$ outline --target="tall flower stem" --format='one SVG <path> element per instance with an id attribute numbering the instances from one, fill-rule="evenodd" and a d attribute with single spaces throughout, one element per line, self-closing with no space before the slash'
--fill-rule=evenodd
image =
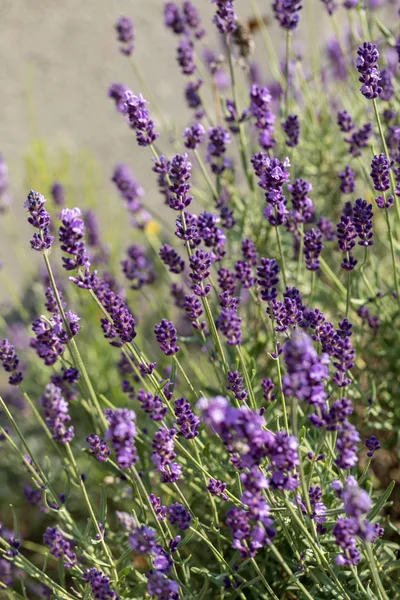
<path id="1" fill-rule="evenodd" d="M 194 149 L 193 152 L 198 164 L 204 178 L 208 187 L 212 194 L 214 200 L 217 202 L 219 201 L 219 196 L 217 191 L 213 183 L 212 182 L 210 177 L 205 166 L 197 149 Z"/>
<path id="2" fill-rule="evenodd" d="M 104 552 L 109 562 L 109 566 L 112 572 L 115 583 L 118 583 L 118 575 L 111 552 L 104 539 L 104 533 L 101 532 L 99 525 L 89 498 L 87 492 L 85 485 L 81 476 L 79 473 L 77 465 L 69 443 L 65 444 L 68 457 L 72 467 L 76 480 L 80 487 L 93 525 Z"/>
<path id="3" fill-rule="evenodd" d="M 76 343 L 70 331 L 68 323 L 56 284 L 47 251 L 44 251 L 43 255 L 51 286 L 65 328 L 69 335 L 69 340 L 68 347 L 70 348 L 72 357 L 76 368 L 81 374 L 87 389 L 87 392 L 94 408 L 104 428 L 108 427 L 106 419 L 102 411 L 92 384 L 80 354 Z"/>
<path id="4" fill-rule="evenodd" d="M 394 278 L 395 288 L 397 296 L 397 300 L 400 304 L 400 293 L 396 261 L 394 245 L 392 234 L 390 220 L 386 200 L 386 195 L 384 191 L 383 194 L 385 206 L 384 210 L 386 222 L 391 252 L 392 266 Z"/>
<path id="5" fill-rule="evenodd" d="M 372 549 L 371 544 L 367 542 L 365 544 L 368 560 L 371 570 L 372 575 L 380 600 L 389 600 L 388 595 L 387 595 L 378 572 L 374 555 Z"/>
<path id="6" fill-rule="evenodd" d="M 286 289 L 287 285 L 286 269 L 284 256 L 283 251 L 280 234 L 278 225 L 273 226 L 275 229 L 278 248 L 280 257 L 282 276 L 285 289 Z M 275 219 L 276 217 L 276 210 L 275 212 Z"/>
<path id="7" fill-rule="evenodd" d="M 254 195 L 256 191 L 256 187 L 252 171 L 249 168 L 249 162 L 247 154 L 247 147 L 243 124 L 244 123 L 238 122 L 240 146 L 240 153 L 243 170 L 247 179 L 249 187 Z M 237 86 L 233 64 L 231 43 L 228 34 L 226 37 L 226 41 L 228 60 L 231 82 L 232 91 L 234 103 L 240 119 L 240 110 L 239 99 L 237 90 Z"/>
<path id="8" fill-rule="evenodd" d="M 289 114 L 290 98 L 290 64 L 291 42 L 291 32 L 288 28 L 286 31 L 286 55 L 285 76 L 286 80 L 285 93 L 285 118 L 287 118 Z"/>
<path id="9" fill-rule="evenodd" d="M 250 402 L 251 407 L 255 410 L 257 409 L 257 405 L 255 397 L 254 392 L 248 372 L 243 354 L 243 351 L 239 343 L 236 347 L 244 377 L 249 394 Z"/>
<path id="10" fill-rule="evenodd" d="M 385 137 L 382 126 L 377 104 L 376 99 L 372 99 L 374 111 L 383 148 L 385 156 L 389 159 L 389 154 L 387 145 Z M 395 201 L 397 217 L 400 222 L 400 205 L 399 200 L 396 194 L 396 184 L 394 176 L 392 169 L 390 169 L 389 174 L 391 186 L 391 190 L 394 197 Z"/>
<path id="11" fill-rule="evenodd" d="M 163 127 L 168 133 L 172 134 L 172 128 L 168 123 L 153 94 L 151 88 L 147 85 L 146 80 L 141 71 L 134 58 L 129 62 L 132 66 L 135 75 L 147 98 L 149 98 L 151 103 L 153 106 L 155 111 L 161 122 Z"/>

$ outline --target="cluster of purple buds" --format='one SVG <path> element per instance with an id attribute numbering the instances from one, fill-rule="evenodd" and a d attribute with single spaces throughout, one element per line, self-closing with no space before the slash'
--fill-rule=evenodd
<path id="1" fill-rule="evenodd" d="M 220 220 L 217 214 L 205 211 L 198 215 L 196 224 L 199 238 L 207 248 L 212 248 L 213 252 L 211 256 L 212 260 L 215 261 L 222 259 L 225 255 L 225 251 L 224 247 L 226 242 L 226 237 L 222 229 L 217 226 Z"/>
<path id="2" fill-rule="evenodd" d="M 392 81 L 392 74 L 389 68 L 385 68 L 380 70 L 380 78 L 379 83 L 381 87 L 380 97 L 382 100 L 389 101 L 394 97 L 395 91 Z"/>
<path id="3" fill-rule="evenodd" d="M 125 469 L 130 468 L 137 460 L 137 453 L 135 445 L 135 437 L 137 433 L 135 423 L 136 416 L 133 411 L 126 409 L 107 409 L 105 412 L 109 427 L 106 433 L 106 440 L 111 442 L 117 458 L 117 462 L 121 469 Z"/>
<path id="4" fill-rule="evenodd" d="M 182 466 L 175 462 L 176 454 L 174 450 L 174 440 L 176 433 L 176 429 L 174 428 L 170 429 L 162 428 L 155 433 L 152 444 L 153 451 L 152 456 L 152 460 L 155 465 L 161 474 L 161 483 L 174 483 L 180 478 L 182 471 Z"/>
<path id="5" fill-rule="evenodd" d="M 190 257 L 189 262 L 191 271 L 189 275 L 193 283 L 192 289 L 197 296 L 206 296 L 209 292 L 211 288 L 210 284 L 203 285 L 204 280 L 209 277 L 211 265 L 213 261 L 213 254 L 202 249 L 199 249 Z"/>
<path id="6" fill-rule="evenodd" d="M 56 181 L 52 184 L 51 190 L 51 194 L 53 201 L 56 206 L 64 206 L 65 204 L 65 191 L 64 187 L 60 182 Z"/>
<path id="7" fill-rule="evenodd" d="M 70 542 L 64 538 L 62 534 L 57 527 L 51 528 L 49 526 L 43 536 L 43 543 L 50 549 L 50 554 L 56 558 L 62 558 L 64 563 L 64 568 L 71 568 L 76 565 L 77 561 L 76 554 L 72 551 L 72 547 Z"/>
<path id="8" fill-rule="evenodd" d="M 141 389 L 140 389 L 138 393 L 137 398 L 140 403 L 143 410 L 148 414 L 149 414 L 151 419 L 155 421 L 159 421 L 163 420 L 167 412 L 167 407 L 163 403 L 162 399 L 158 395 L 154 395 Z"/>
<path id="9" fill-rule="evenodd" d="M 299 401 L 305 401 L 312 406 L 319 407 L 324 406 L 327 398 L 327 393 L 325 389 L 325 384 L 329 375 L 327 365 L 329 361 L 326 355 L 319 356 L 313 346 L 311 338 L 299 330 L 293 332 L 292 336 L 286 343 L 283 351 L 287 374 L 283 377 L 283 387 L 285 395 L 294 397 Z"/>
<path id="10" fill-rule="evenodd" d="M 262 257 L 260 266 L 257 269 L 257 275 L 258 277 L 257 282 L 261 289 L 261 298 L 266 302 L 271 302 L 277 299 L 277 286 L 279 283 L 279 274 L 280 270 L 277 261 L 274 259 L 269 259 Z"/>
<path id="11" fill-rule="evenodd" d="M 287 147 L 295 147 L 299 144 L 300 126 L 299 121 L 297 115 L 289 115 L 286 120 L 283 124 L 282 127 L 287 136 L 286 143 Z"/>
<path id="12" fill-rule="evenodd" d="M 188 182 L 190 178 L 192 165 L 189 161 L 186 153 L 182 155 L 176 154 L 168 165 L 168 173 L 170 182 L 169 189 L 170 194 L 168 198 L 168 202 L 171 209 L 181 211 L 189 206 L 193 199 L 189 194 L 191 186 L 192 185 Z"/>
<path id="13" fill-rule="evenodd" d="M 313 228 L 304 234 L 304 254 L 306 266 L 307 270 L 315 271 L 320 268 L 320 255 L 323 249 L 322 238 L 322 233 L 317 229 Z"/>
<path id="14" fill-rule="evenodd" d="M 112 179 L 125 203 L 126 208 L 133 216 L 132 224 L 139 228 L 143 228 L 149 217 L 147 212 L 143 208 L 141 203 L 144 193 L 143 188 L 137 183 L 129 166 L 125 164 L 120 164 L 116 166 L 113 174 Z"/>
<path id="15" fill-rule="evenodd" d="M 358 244 L 365 247 L 373 245 L 373 229 L 372 220 L 373 216 L 372 205 L 365 200 L 358 198 L 353 208 L 353 216 L 352 218 L 359 240 Z"/>
<path id="16" fill-rule="evenodd" d="M 194 295 L 185 295 L 184 297 L 183 308 L 185 309 L 187 318 L 192 322 L 192 327 L 205 332 L 206 324 L 203 320 L 200 324 L 198 321 L 203 314 L 204 310 L 200 299 Z"/>
<path id="17" fill-rule="evenodd" d="M 201 26 L 201 21 L 199 12 L 195 6 L 190 1 L 186 0 L 183 4 L 181 11 L 175 2 L 169 2 L 165 4 L 164 11 L 164 22 L 167 28 L 171 29 L 175 35 L 180 35 L 185 33 L 187 36 L 192 29 L 196 39 L 201 39 L 205 34 L 204 30 Z"/>
<path id="18" fill-rule="evenodd" d="M 357 69 L 360 74 L 359 81 L 363 84 L 359 91 L 368 99 L 376 99 L 382 91 L 382 88 L 380 84 L 381 75 L 377 67 L 379 58 L 379 53 L 376 45 L 370 42 L 366 42 L 357 50 L 358 57 L 356 61 L 356 65 Z"/>
<path id="19" fill-rule="evenodd" d="M 238 303 L 236 299 L 228 297 L 228 301 L 223 300 L 220 314 L 216 322 L 217 327 L 225 337 L 228 345 L 235 346 L 242 343 L 242 334 L 241 327 L 242 319 L 238 315 L 237 308 L 238 310 Z M 220 300 L 221 302 L 221 295 Z"/>
<path id="20" fill-rule="evenodd" d="M 120 50 L 124 55 L 129 56 L 133 53 L 134 47 L 133 40 L 134 42 L 134 29 L 133 24 L 130 18 L 122 16 L 118 20 L 115 27 L 117 34 L 117 39 L 121 44 Z"/>
<path id="21" fill-rule="evenodd" d="M 349 145 L 349 151 L 352 156 L 357 157 L 361 155 L 361 149 L 368 147 L 370 138 L 372 134 L 372 127 L 371 123 L 365 123 L 361 128 L 357 130 L 349 137 L 345 138 L 345 142 Z"/>
<path id="22" fill-rule="evenodd" d="M 270 378 L 266 378 L 262 380 L 262 382 L 263 396 L 265 401 L 270 402 L 274 401 L 276 397 L 273 393 L 274 388 L 275 386 L 273 382 Z"/>
<path id="23" fill-rule="evenodd" d="M 176 419 L 176 424 L 178 431 L 178 433 L 187 439 L 193 439 L 199 435 L 198 429 L 201 422 L 199 417 L 194 414 L 189 403 L 185 398 L 181 398 L 175 401 L 175 406 L 174 411 Z"/>
<path id="24" fill-rule="evenodd" d="M 16 386 L 20 384 L 23 380 L 23 376 L 21 371 L 19 370 L 20 366 L 20 362 L 13 345 L 6 339 L 2 339 L 4 340 L 0 340 L 0 361 L 5 371 L 10 374 L 9 379 L 9 384 Z"/>
<path id="25" fill-rule="evenodd" d="M 314 220 L 315 210 L 314 203 L 308 195 L 312 190 L 312 184 L 306 180 L 302 179 L 295 179 L 292 184 L 288 184 L 287 188 L 292 197 L 292 203 L 295 214 L 296 221 L 309 223 Z"/>
<path id="26" fill-rule="evenodd" d="M 389 175 L 390 169 L 390 163 L 386 155 L 382 154 L 378 156 L 374 156 L 371 165 L 371 170 L 370 174 L 372 179 L 374 183 L 374 186 L 377 191 L 387 191 L 390 187 L 390 179 Z"/>
<path id="27" fill-rule="evenodd" d="M 204 127 L 199 123 L 196 124 L 185 129 L 183 135 L 184 141 L 185 148 L 194 150 L 204 141 L 206 134 Z"/>
<path id="28" fill-rule="evenodd" d="M 75 270 L 82 267 L 85 272 L 85 281 L 90 281 L 91 279 L 89 275 L 90 261 L 87 253 L 84 239 L 85 227 L 83 220 L 81 218 L 81 212 L 78 207 L 73 209 L 63 209 L 61 213 L 61 225 L 59 229 L 59 240 L 61 244 L 61 250 L 69 255 L 68 257 L 62 257 L 64 268 L 69 271 Z M 70 279 L 79 285 L 79 279 L 72 278 Z"/>
<path id="29" fill-rule="evenodd" d="M 351 254 L 350 252 L 355 245 L 355 240 L 357 236 L 357 231 L 354 223 L 352 217 L 348 216 L 342 215 L 340 221 L 337 225 L 337 233 L 338 245 L 341 252 L 346 253 L 346 255 L 341 265 L 343 269 L 350 271 L 354 269 L 357 263 L 357 262 Z"/>
<path id="30" fill-rule="evenodd" d="M 227 131 L 222 126 L 218 126 L 208 129 L 208 135 L 207 158 L 211 165 L 212 171 L 217 175 L 222 173 L 229 164 L 229 161 L 225 157 L 227 146 L 231 141 L 231 139 Z"/>
<path id="31" fill-rule="evenodd" d="M 162 319 L 161 322 L 155 325 L 154 334 L 155 332 L 156 337 L 162 351 L 166 356 L 170 356 L 176 354 L 180 348 L 177 344 L 177 332 L 173 322 L 166 319 Z"/>
<path id="32" fill-rule="evenodd" d="M 303 8 L 302 4 L 302 0 L 275 0 L 273 4 L 273 9 L 275 18 L 277 19 L 281 27 L 287 30 L 292 30 L 296 28 L 298 24 L 299 20 L 298 12 Z"/>
<path id="33" fill-rule="evenodd" d="M 274 126 L 276 118 L 270 108 L 270 104 L 272 97 L 268 88 L 253 84 L 250 90 L 250 113 L 255 119 L 255 125 L 259 132 L 259 141 L 260 145 L 264 150 L 268 150 L 274 147 L 276 142 L 274 138 Z"/>
<path id="34" fill-rule="evenodd" d="M 347 165 L 344 171 L 337 174 L 340 180 L 340 191 L 344 194 L 350 194 L 354 192 L 355 188 L 355 172 Z"/>
<path id="35" fill-rule="evenodd" d="M 98 299 L 110 317 L 111 321 L 107 318 L 102 318 L 101 323 L 105 338 L 110 340 L 110 344 L 116 347 L 120 347 L 125 343 L 130 343 L 136 336 L 135 325 L 135 321 L 123 298 L 112 290 L 110 284 L 104 280 L 98 281 L 94 291 Z"/>
<path id="36" fill-rule="evenodd" d="M 107 444 L 105 440 L 101 439 L 98 435 L 94 434 L 90 434 L 86 439 L 89 445 L 90 449 L 90 453 L 98 460 L 102 462 L 106 462 L 110 455 L 110 449 Z"/>
<path id="37" fill-rule="evenodd" d="M 31 189 L 24 204 L 29 214 L 28 221 L 34 228 L 38 229 L 39 233 L 34 233 L 31 242 L 30 241 L 32 250 L 42 251 L 50 249 L 55 238 L 49 234 L 50 228 L 50 216 L 43 206 L 46 201 L 43 195 Z"/>
<path id="38" fill-rule="evenodd" d="M 223 500 L 228 501 L 229 498 L 226 492 L 226 483 L 223 482 L 219 480 L 215 480 L 215 479 L 211 477 L 207 486 L 207 488 L 210 493 L 211 494 L 215 496 L 221 497 Z"/>
<path id="39" fill-rule="evenodd" d="M 244 380 L 238 371 L 229 371 L 227 376 L 228 380 L 228 384 L 226 388 L 233 393 L 234 396 L 238 401 L 245 402 L 248 396 L 248 392 L 244 386 Z"/>
<path id="40" fill-rule="evenodd" d="M 350 114 L 345 110 L 341 111 L 338 111 L 337 116 L 337 123 L 341 131 L 345 133 L 348 133 L 355 129 L 355 125 L 353 120 Z"/>
<path id="41" fill-rule="evenodd" d="M 124 103 L 123 103 L 121 112 L 128 117 L 130 126 L 136 133 L 136 138 L 139 146 L 148 146 L 154 143 L 159 135 L 155 130 L 155 126 L 154 122 L 150 117 L 149 112 L 146 107 L 148 103 L 140 93 L 137 97 L 129 89 L 125 93 Z"/>
<path id="42" fill-rule="evenodd" d="M 71 442 L 74 436 L 74 427 L 66 425 L 70 422 L 71 418 L 68 411 L 68 404 L 62 395 L 61 389 L 51 383 L 46 386 L 44 395 L 40 399 L 40 404 L 43 406 L 45 414 L 45 420 L 54 440 L 64 444 Z"/>
<path id="43" fill-rule="evenodd" d="M 89 583 L 92 591 L 93 597 L 102 600 L 119 600 L 120 597 L 111 589 L 110 584 L 110 579 L 101 571 L 94 568 L 90 568 L 92 569 L 87 569 L 83 575 L 83 578 L 86 583 Z"/>
<path id="44" fill-rule="evenodd" d="M 176 525 L 179 529 L 184 530 L 190 528 L 192 518 L 190 513 L 186 510 L 184 506 L 178 503 L 170 505 L 167 510 L 167 516 L 168 520 L 172 525 Z"/>
<path id="45" fill-rule="evenodd" d="M 343 489 L 340 489 L 340 483 L 337 487 L 344 504 L 344 509 L 347 516 L 343 518 L 339 518 L 335 524 L 332 531 L 336 543 L 342 551 L 336 558 L 336 563 L 341 566 L 346 565 L 357 565 L 361 559 L 361 555 L 357 547 L 357 537 L 366 542 L 374 543 L 383 534 L 383 530 L 379 524 L 373 524 L 363 517 L 372 509 L 372 502 L 367 492 L 359 487 L 357 482 L 354 477 L 350 476 L 346 479 Z"/>
<path id="46" fill-rule="evenodd" d="M 131 245 L 127 250 L 127 258 L 120 262 L 121 264 L 124 275 L 131 284 L 130 287 L 134 290 L 140 290 L 144 285 L 148 285 L 153 283 L 155 279 L 155 273 L 152 264 L 146 255 L 146 251 L 143 246 L 135 245 Z"/>
<path id="47" fill-rule="evenodd" d="M 157 520 L 162 521 L 166 518 L 166 506 L 162 505 L 161 499 L 160 497 L 156 497 L 154 494 L 150 494 L 149 498 L 157 519 Z"/>
<path id="48" fill-rule="evenodd" d="M 170 272 L 178 274 L 184 270 L 185 266 L 184 260 L 180 257 L 173 247 L 165 243 L 159 250 L 159 254 L 162 261 L 168 267 Z"/>
<path id="49" fill-rule="evenodd" d="M 34 348 L 39 357 L 44 361 L 45 365 L 49 366 L 53 365 L 64 352 L 69 336 L 62 327 L 61 317 L 55 314 L 52 319 L 48 321 L 41 317 L 36 320 L 32 323 L 32 329 L 36 337 L 30 339 L 30 347 Z M 78 325 L 76 319 L 79 319 L 73 313 L 69 313 L 72 318 L 72 330 L 70 326 L 71 335 L 73 330 L 77 331 Z M 71 326 L 71 318 L 69 323 Z M 68 313 L 65 315 L 68 317 Z"/>
<path id="50" fill-rule="evenodd" d="M 117 111 L 122 114 L 125 114 L 125 103 L 126 93 L 130 90 L 122 84 L 118 83 L 112 83 L 108 91 L 108 97 L 114 100 Z"/>
<path id="51" fill-rule="evenodd" d="M 265 196 L 267 203 L 267 208 L 264 213 L 272 226 L 277 226 L 285 223 L 287 215 L 286 200 L 283 194 L 283 185 L 289 181 L 289 173 L 286 168 L 291 165 L 287 158 L 283 163 L 276 158 L 270 158 L 266 153 L 260 152 L 252 157 L 251 161 L 255 172 L 259 180 L 259 186 L 265 190 Z"/>
<path id="52" fill-rule="evenodd" d="M 213 21 L 216 26 L 218 30 L 221 34 L 231 34 L 236 30 L 237 26 L 237 18 L 234 9 L 234 0 L 212 0 L 212 3 L 217 3 L 217 9 Z"/>
<path id="53" fill-rule="evenodd" d="M 365 441 L 365 445 L 368 451 L 367 454 L 368 457 L 371 458 L 373 457 L 375 452 L 381 448 L 381 446 L 380 442 L 377 438 L 376 436 L 372 435 Z"/>
<path id="54" fill-rule="evenodd" d="M 192 75 L 196 70 L 196 66 L 194 60 L 194 45 L 192 41 L 187 37 L 183 37 L 180 42 L 177 49 L 177 59 L 178 63 L 181 68 L 184 75 Z"/>

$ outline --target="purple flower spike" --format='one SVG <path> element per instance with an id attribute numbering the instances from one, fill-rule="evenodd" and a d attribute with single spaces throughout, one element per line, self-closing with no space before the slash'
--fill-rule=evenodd
<path id="1" fill-rule="evenodd" d="M 10 373 L 9 382 L 10 385 L 19 385 L 23 380 L 23 376 L 19 369 L 20 362 L 13 345 L 6 339 L 2 339 L 4 340 L 0 340 L 0 361 L 3 367 L 6 372 Z"/>
<path id="2" fill-rule="evenodd" d="M 178 274 L 182 272 L 185 268 L 185 264 L 183 260 L 177 253 L 174 248 L 166 244 L 160 248 L 159 253 L 160 257 L 164 264 L 168 266 L 170 272 Z"/>
<path id="3" fill-rule="evenodd" d="M 287 136 L 286 145 L 290 147 L 295 147 L 298 145 L 299 139 L 300 130 L 300 126 L 297 115 L 289 115 L 287 119 L 283 124 L 282 127 Z"/>
<path id="4" fill-rule="evenodd" d="M 83 578 L 85 582 L 89 583 L 92 591 L 93 597 L 102 600 L 119 600 L 119 596 L 111 589 L 110 584 L 110 579 L 101 571 L 94 568 L 90 568 L 92 569 L 87 569 L 83 575 Z"/>
<path id="5" fill-rule="evenodd" d="M 168 429 L 164 428 L 157 431 L 154 436 L 152 444 L 153 453 L 152 456 L 152 460 L 161 474 L 161 481 L 164 483 L 174 483 L 180 478 L 182 471 L 181 466 L 177 463 L 173 462 L 176 457 L 174 450 L 174 440 L 176 433 L 176 428 Z"/>
<path id="6" fill-rule="evenodd" d="M 217 4 L 217 9 L 213 21 L 220 33 L 225 34 L 229 34 L 235 31 L 237 27 L 236 23 L 237 19 L 234 9 L 234 0 L 211 0 L 212 2 Z"/>
<path id="7" fill-rule="evenodd" d="M 304 255 L 307 269 L 313 271 L 318 270 L 320 266 L 320 262 L 319 257 L 323 249 L 322 238 L 322 233 L 318 230 L 313 228 L 304 234 Z"/>
<path id="8" fill-rule="evenodd" d="M 68 410 L 68 404 L 62 395 L 61 389 L 51 383 L 46 386 L 44 395 L 40 398 L 40 403 L 43 407 L 45 412 L 45 417 L 46 423 L 52 435 L 53 439 L 63 444 L 71 442 L 74 437 L 74 426 L 67 426 L 71 419 Z"/>
<path id="9" fill-rule="evenodd" d="M 170 28 L 174 33 L 178 35 L 182 34 L 185 30 L 185 23 L 184 18 L 178 7 L 175 2 L 166 2 L 164 9 L 164 22 L 167 28 Z"/>
<path id="10" fill-rule="evenodd" d="M 372 458 L 375 452 L 381 448 L 381 445 L 379 441 L 376 436 L 372 435 L 365 441 L 365 445 L 368 451 L 366 455 L 370 458 Z"/>
<path id="11" fill-rule="evenodd" d="M 134 47 L 133 40 L 134 42 L 134 29 L 133 24 L 130 18 L 126 17 L 120 17 L 115 26 L 118 41 L 122 44 L 120 50 L 124 55 L 129 56 L 133 53 Z"/>
<path id="12" fill-rule="evenodd" d="M 350 194 L 354 192 L 355 188 L 355 172 L 347 165 L 344 171 L 337 174 L 340 180 L 340 189 L 343 194 Z"/>
<path id="13" fill-rule="evenodd" d="M 185 129 L 183 136 L 185 141 L 184 142 L 185 147 L 189 149 L 196 149 L 198 145 L 199 145 L 204 141 L 206 133 L 204 127 L 200 124 L 196 124 L 192 126 Z"/>
<path id="14" fill-rule="evenodd" d="M 170 182 L 169 191 L 173 194 L 168 197 L 169 205 L 171 209 L 181 211 L 185 208 L 188 207 L 193 199 L 189 194 L 191 186 L 188 182 L 190 178 L 192 165 L 188 160 L 187 154 L 186 153 L 182 155 L 175 155 L 169 164 L 168 171 Z"/>
<path id="15" fill-rule="evenodd" d="M 167 512 L 168 520 L 172 525 L 176 525 L 179 529 L 184 530 L 189 528 L 191 524 L 191 516 L 189 512 L 184 508 L 184 506 L 178 503 L 176 503 L 169 506 Z"/>
<path id="16" fill-rule="evenodd" d="M 353 221 L 359 240 L 358 244 L 362 246 L 368 246 L 373 245 L 373 230 L 372 219 L 373 217 L 372 204 L 368 204 L 366 200 L 360 198 L 356 200 L 353 211 Z"/>
<path id="17" fill-rule="evenodd" d="M 355 129 L 355 125 L 353 120 L 349 113 L 345 110 L 337 112 L 337 122 L 339 127 L 341 131 L 347 133 Z"/>
<path id="18" fill-rule="evenodd" d="M 215 480 L 215 479 L 211 477 L 207 486 L 208 491 L 213 495 L 221 497 L 223 500 L 228 501 L 229 498 L 225 490 L 226 490 L 226 483 L 223 482 L 219 480 Z"/>
<path id="19" fill-rule="evenodd" d="M 178 432 L 187 439 L 193 439 L 199 435 L 198 429 L 201 422 L 199 417 L 193 413 L 190 405 L 185 398 L 179 398 L 175 403 L 174 413 L 175 413 Z"/>
<path id="20" fill-rule="evenodd" d="M 166 319 L 162 319 L 160 323 L 155 326 L 154 332 L 156 335 L 157 340 L 160 345 L 161 350 L 168 356 L 174 355 L 178 352 L 180 348 L 177 344 L 177 332 L 173 322 Z"/>
<path id="21" fill-rule="evenodd" d="M 180 42 L 177 51 L 177 61 L 181 68 L 184 75 L 190 75 L 194 73 L 196 69 L 196 66 L 194 62 L 194 47 L 193 42 L 189 39 L 183 38 Z"/>
<path id="22" fill-rule="evenodd" d="M 102 462 L 106 462 L 110 455 L 110 449 L 105 441 L 95 434 L 90 434 L 86 439 L 90 447 L 90 453 L 98 460 Z"/>
<path id="23" fill-rule="evenodd" d="M 137 454 L 135 444 L 135 437 L 137 433 L 135 423 L 136 416 L 134 412 L 127 409 L 108 409 L 104 412 L 109 423 L 109 427 L 106 433 L 106 440 L 112 441 L 112 445 L 117 457 L 118 464 L 122 469 L 126 469 L 132 466 L 137 460 Z"/>
<path id="24" fill-rule="evenodd" d="M 38 251 L 42 251 L 50 249 L 55 238 L 49 234 L 50 220 L 50 216 L 43 206 L 46 201 L 46 199 L 39 193 L 32 190 L 29 193 L 24 205 L 30 215 L 28 218 L 28 222 L 34 227 L 39 230 L 39 233 L 34 233 L 31 242 L 31 249 Z"/>
<path id="25" fill-rule="evenodd" d="M 368 99 L 374 99 L 378 97 L 382 91 L 382 88 L 380 84 L 381 75 L 377 67 L 379 58 L 379 53 L 376 45 L 370 42 L 364 42 L 363 46 L 360 47 L 357 52 L 358 56 L 356 63 L 357 70 L 360 74 L 359 80 L 363 84 L 359 91 Z"/>
<path id="26" fill-rule="evenodd" d="M 277 298 L 277 291 L 276 287 L 279 283 L 279 278 L 278 276 L 280 271 L 278 263 L 275 259 L 271 259 L 261 258 L 261 266 L 257 268 L 257 275 L 258 277 L 257 282 L 261 289 L 261 298 L 267 302 L 271 302 Z"/>
<path id="27" fill-rule="evenodd" d="M 370 174 L 373 180 L 375 189 L 379 191 L 387 191 L 390 187 L 390 179 L 389 175 L 390 165 L 388 158 L 383 154 L 378 155 L 380 156 L 374 156 L 371 165 L 371 172 Z"/>
<path id="28" fill-rule="evenodd" d="M 139 146 L 147 146 L 152 144 L 157 139 L 159 134 L 155 130 L 155 124 L 150 118 L 149 112 L 146 107 L 148 103 L 140 93 L 137 97 L 129 90 L 125 92 L 124 104 L 121 112 L 127 116 L 131 127 L 136 133 L 136 138 Z"/>
<path id="29" fill-rule="evenodd" d="M 273 4 L 273 9 L 275 17 L 278 21 L 281 27 L 288 30 L 292 30 L 296 28 L 298 24 L 299 20 L 299 15 L 297 14 L 303 7 L 302 0 L 275 0 Z"/>
<path id="30" fill-rule="evenodd" d="M 337 4 L 335 1 L 336 0 L 322 0 L 323 5 L 324 4 L 327 11 L 330 16 L 332 16 L 338 5 Z"/>
<path id="31" fill-rule="evenodd" d="M 71 568 L 77 564 L 77 556 L 72 550 L 71 542 L 65 539 L 60 531 L 55 526 L 54 528 L 48 527 L 43 536 L 43 543 L 49 548 L 50 554 L 56 558 L 62 558 L 64 563 L 64 568 Z"/>

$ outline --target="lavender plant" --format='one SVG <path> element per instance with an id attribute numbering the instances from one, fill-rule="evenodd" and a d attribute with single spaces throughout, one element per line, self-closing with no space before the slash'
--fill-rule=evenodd
<path id="1" fill-rule="evenodd" d="M 193 2 L 165 2 L 163 19 L 171 34 L 191 119 L 177 138 L 136 64 L 135 47 L 141 44 L 139 28 L 123 15 L 115 25 L 120 52 L 133 64 L 136 81 L 110 84 L 108 95 L 153 170 L 160 197 L 157 211 L 149 203 L 129 164 L 118 162 L 110 178 L 131 221 L 123 254 L 106 246 L 93 209 L 69 204 L 68 188 L 55 178 L 46 189 L 28 192 L 24 205 L 32 232 L 30 247 L 43 261 L 32 293 L 1 317 L 0 361 L 4 370 L 0 437 L 5 473 L 12 473 L 0 531 L 0 585 L 6 597 L 103 600 L 236 598 L 382 600 L 398 596 L 399 532 L 390 496 L 399 492 L 383 469 L 380 455 L 398 465 L 395 451 L 400 420 L 397 398 L 400 368 L 397 350 L 400 294 L 398 278 L 400 167 L 400 117 L 396 95 L 398 72 L 396 32 L 382 23 L 379 12 L 366 9 L 363 2 L 320 2 L 314 9 L 326 14 L 335 36 L 317 69 L 295 51 L 304 12 L 302 0 L 269 2 L 274 21 L 264 20 L 255 2 L 251 3 L 260 38 L 240 18 L 233 0 L 214 0 L 214 18 L 207 28 Z M 7 167 L 0 159 L 0 210 L 11 213 Z M 255 42 L 264 42 L 271 73 L 262 75 L 251 53 Z M 270 37 L 272 26 L 287 38 L 284 47 L 274 47 Z M 15 332 L 30 320 L 31 340 Z M 219 55 L 213 47 L 213 27 L 220 43 Z M 333 56 L 341 58 L 340 68 L 329 68 Z M 208 84 L 214 102 L 205 99 Z"/>

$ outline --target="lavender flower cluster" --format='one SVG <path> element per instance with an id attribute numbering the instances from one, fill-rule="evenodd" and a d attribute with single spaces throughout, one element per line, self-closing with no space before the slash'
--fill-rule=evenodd
<path id="1" fill-rule="evenodd" d="M 158 600 L 193 598 L 335 598 L 346 600 L 397 598 L 396 564 L 398 508 L 391 495 L 397 482 L 389 483 L 399 465 L 395 449 L 400 418 L 397 398 L 400 363 L 397 355 L 400 290 L 398 267 L 400 208 L 400 109 L 396 93 L 400 68 L 400 41 L 379 15 L 379 2 L 321 0 L 313 9 L 315 18 L 327 19 L 336 34 L 312 60 L 302 51 L 300 35 L 308 25 L 309 7 L 300 0 L 274 0 L 270 4 L 272 20 L 252 1 L 253 18 L 247 20 L 235 0 L 210 0 L 212 36 L 206 29 L 199 6 L 190 1 L 165 2 L 160 18 L 176 43 L 170 54 L 184 83 L 173 90 L 189 108 L 176 123 L 159 106 L 161 87 L 148 87 L 139 64 L 142 28 L 127 15 L 115 22 L 116 47 L 133 68 L 132 88 L 115 82 L 107 90 L 121 121 L 136 133 L 137 148 L 156 186 L 150 195 L 136 178 L 139 170 L 118 157 L 108 175 L 114 195 L 113 222 L 105 232 L 100 206 L 68 206 L 74 188 L 66 174 L 43 173 L 42 155 L 37 168 L 44 194 L 31 190 L 24 204 L 33 233 L 31 248 L 42 265 L 21 299 L 8 292 L 1 323 L 0 437 L 5 526 L 0 523 L 0 588 L 12 597 L 117 600 L 149 597 Z M 5 222 L 13 215 L 7 164 L 0 156 L 0 213 Z M 260 68 L 261 43 L 267 48 L 268 74 Z M 270 36 L 270 27 L 280 32 L 285 44 Z M 20 484 L 21 501 L 13 499 Z"/>

